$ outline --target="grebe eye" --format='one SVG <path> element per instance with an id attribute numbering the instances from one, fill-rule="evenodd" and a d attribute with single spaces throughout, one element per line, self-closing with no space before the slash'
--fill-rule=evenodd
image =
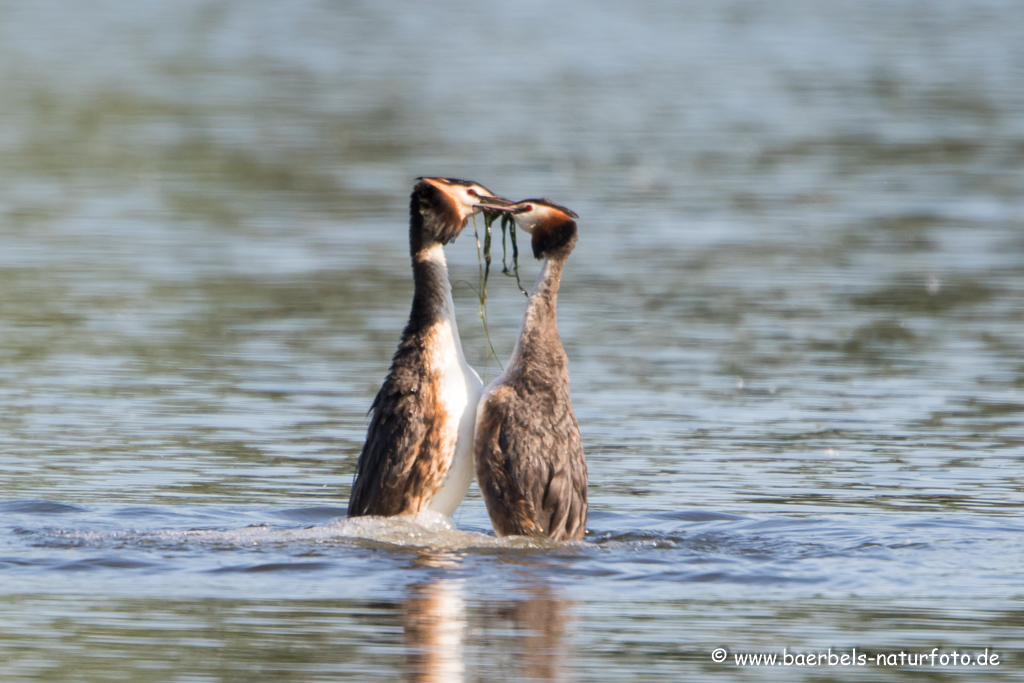
<path id="1" fill-rule="evenodd" d="M 533 210 L 534 206 L 528 204 L 523 207 L 523 211 L 525 212 L 529 212 Z"/>
<path id="2" fill-rule="evenodd" d="M 474 197 L 478 196 L 477 192 L 474 189 L 470 188 L 471 189 L 467 189 L 467 194 Z"/>

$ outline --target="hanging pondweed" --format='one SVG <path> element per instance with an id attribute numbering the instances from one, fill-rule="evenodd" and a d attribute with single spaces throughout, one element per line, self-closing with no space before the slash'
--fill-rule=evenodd
<path id="1" fill-rule="evenodd" d="M 490 339 L 486 315 L 487 287 L 492 259 L 491 254 L 491 247 L 493 239 L 492 225 L 501 215 L 502 243 L 502 273 L 509 277 L 515 277 L 518 288 L 525 295 L 529 295 L 520 283 L 518 268 L 518 251 L 515 222 L 513 216 L 507 212 L 483 210 L 483 217 L 485 232 L 482 247 L 474 219 L 474 230 L 478 255 L 478 263 L 480 271 L 480 283 L 478 291 L 480 306 L 479 315 L 489 347 L 500 367 L 501 363 L 497 356 Z M 511 270 L 507 263 L 507 253 L 506 230 L 510 239 L 512 247 Z"/>
<path id="2" fill-rule="evenodd" d="M 484 210 L 483 214 L 484 218 L 485 230 L 483 249 L 483 260 L 480 292 L 481 312 L 485 306 L 487 297 L 486 290 L 491 262 L 492 226 L 500 213 L 501 219 L 502 241 L 502 273 L 510 277 L 515 277 L 519 290 L 525 295 L 529 295 L 521 285 L 518 270 L 518 250 L 514 217 L 510 213 Z M 507 263 L 507 252 L 506 231 L 511 242 L 512 248 L 512 264 L 511 271 Z M 478 236 L 477 241 L 478 251 L 480 247 Z"/>
<path id="3" fill-rule="evenodd" d="M 481 289 L 481 303 L 483 306 L 486 302 L 486 285 L 488 280 L 491 261 L 491 256 L 490 252 L 492 240 L 492 226 L 496 217 L 496 213 L 484 211 L 485 234 L 483 251 L 485 264 L 484 268 L 483 285 Z"/>
<path id="4" fill-rule="evenodd" d="M 517 286 L 524 295 L 528 297 L 528 293 L 522 286 L 519 278 L 518 265 L 518 249 L 516 237 L 516 229 L 513 215 L 509 213 L 503 213 L 501 226 L 502 228 L 503 264 L 503 275 L 515 277 Z M 512 257 L 513 269 L 511 273 L 505 263 L 505 234 L 507 226 L 512 246 Z"/>
<path id="5" fill-rule="evenodd" d="M 480 305 L 479 316 L 483 326 L 486 339 L 490 350 L 500 368 L 503 368 L 490 339 L 486 313 L 486 304 L 487 298 L 486 287 L 491 262 L 490 249 L 492 232 L 491 227 L 497 216 L 497 212 L 483 211 L 485 230 L 484 244 L 482 251 L 485 264 L 481 260 L 481 247 L 479 235 L 474 217 L 474 231 L 478 256 L 479 274 L 479 285 L 478 294 Z"/>

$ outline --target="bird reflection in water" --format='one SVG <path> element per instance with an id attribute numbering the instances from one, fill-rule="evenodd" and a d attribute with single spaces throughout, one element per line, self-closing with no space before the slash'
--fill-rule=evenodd
<path id="1" fill-rule="evenodd" d="M 517 591 L 514 599 L 502 601 L 496 604 L 496 614 L 491 618 L 497 623 L 489 624 L 488 628 L 500 627 L 510 620 L 514 635 L 511 654 L 511 667 L 519 680 L 562 680 L 561 664 L 567 659 L 565 636 L 567 626 L 571 620 L 568 612 L 571 602 L 554 594 L 549 585 L 533 585 Z"/>
<path id="2" fill-rule="evenodd" d="M 457 682 L 465 680 L 467 669 L 472 671 L 470 678 L 487 677 L 528 679 L 535 680 L 561 680 L 561 663 L 566 659 L 565 633 L 571 620 L 568 613 L 572 603 L 556 595 L 548 585 L 538 584 L 503 593 L 501 600 L 484 601 L 468 606 L 465 596 L 466 579 L 437 578 L 408 586 L 403 618 L 408 668 L 411 680 L 422 682 Z M 435 568 L 459 566 L 457 556 L 432 554 L 418 557 L 415 564 Z"/>
<path id="3" fill-rule="evenodd" d="M 462 682 L 465 670 L 464 651 L 467 623 L 463 579 L 437 578 L 431 581 L 409 585 L 404 607 L 404 631 L 411 680 L 427 683 Z M 417 557 L 415 565 L 433 568 L 452 568 L 458 566 L 457 557 L 444 553 L 426 553 Z"/>

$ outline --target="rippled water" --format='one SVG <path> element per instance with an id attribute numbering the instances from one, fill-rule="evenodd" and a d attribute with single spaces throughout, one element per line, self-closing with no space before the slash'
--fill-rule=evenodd
<path id="1" fill-rule="evenodd" d="M 13 680 L 296 681 L 408 677 L 419 680 L 1023 680 L 1024 412 L 1024 11 L 1014 2 L 561 3 L 544 4 L 110 2 L 0 2 L 0 677 Z M 371 403 L 408 312 L 407 196 L 416 175 L 470 177 L 509 197 L 545 195 L 579 212 L 581 234 L 561 291 L 560 320 L 591 477 L 589 535 L 577 545 L 494 538 L 476 488 L 452 520 L 346 521 L 344 507 Z M 771 652 L 997 651 L 998 667 L 736 667 L 732 653 Z M 474 239 L 466 234 L 448 250 L 466 353 L 485 377 L 497 373 L 477 317 Z M 488 322 L 499 358 L 509 356 L 524 302 L 510 280 L 489 286 Z"/>

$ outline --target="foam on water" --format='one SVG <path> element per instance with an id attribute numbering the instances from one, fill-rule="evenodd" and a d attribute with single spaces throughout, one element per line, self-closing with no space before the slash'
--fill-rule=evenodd
<path id="1" fill-rule="evenodd" d="M 77 529 L 47 529 L 33 532 L 19 526 L 22 535 L 38 535 L 42 544 L 59 547 L 103 546 L 142 547 L 155 545 L 233 548 L 250 548 L 262 546 L 285 546 L 308 543 L 319 544 L 365 544 L 437 551 L 496 548 L 525 549 L 571 547 L 574 543 L 561 543 L 525 537 L 497 537 L 482 533 L 459 530 L 448 516 L 438 512 L 428 510 L 411 516 L 387 517 L 366 516 L 353 518 L 339 517 L 317 525 L 295 528 L 258 523 L 239 528 L 160 528 L 148 530 L 127 529 L 109 530 Z M 60 505 L 34 500 L 31 506 L 16 502 L 2 505 L 7 509 L 28 510 L 46 515 L 66 512 Z M 151 516 L 164 517 L 168 515 L 151 511 Z"/>
<path id="2" fill-rule="evenodd" d="M 443 551 L 477 548 L 538 548 L 552 545 L 543 541 L 521 537 L 497 538 L 493 536 L 459 530 L 447 516 L 439 512 L 427 510 L 412 516 L 386 517 L 367 516 L 352 518 L 338 518 L 325 524 L 297 529 L 277 528 L 266 525 L 255 525 L 240 529 L 220 530 L 160 530 L 148 533 L 144 536 L 166 541 L 194 542 L 242 546 L 255 546 L 267 544 L 286 544 L 303 542 L 326 543 L 342 543 L 356 541 L 366 541 L 387 546 Z"/>
<path id="3" fill-rule="evenodd" d="M 472 519 L 461 529 L 439 512 L 393 518 L 337 516 L 344 508 L 252 509 L 237 510 L 145 507 L 102 509 L 57 506 L 46 501 L 0 503 L 8 529 L 0 547 L 0 565 L 12 571 L 4 588 L 18 591 L 19 579 L 60 586 L 64 571 L 103 571 L 115 582 L 126 574 L 165 575 L 240 572 L 314 572 L 327 581 L 342 577 L 350 581 L 365 571 L 376 578 L 370 589 L 381 588 L 381 577 L 397 570 L 390 580 L 407 581 L 400 569 L 408 561 L 501 582 L 505 563 L 558 567 L 561 580 L 591 577 L 590 592 L 614 600 L 624 584 L 630 587 L 623 595 L 693 596 L 695 589 L 706 595 L 710 584 L 734 591 L 745 585 L 798 597 L 825 588 L 903 595 L 911 585 L 922 596 L 953 590 L 982 597 L 1006 587 L 1024 542 L 1024 525 L 1003 517 L 894 515 L 741 516 L 698 510 L 642 516 L 600 512 L 593 515 L 586 540 L 567 544 L 523 537 L 498 538 Z M 964 571 L 985 579 L 967 588 L 960 584 Z M 258 583 L 233 585 L 232 590 L 262 590 Z M 308 519 L 314 523 L 298 526 L 281 520 Z M 135 526 L 124 524 L 129 512 Z M 30 573 L 14 576 L 19 568 Z"/>

